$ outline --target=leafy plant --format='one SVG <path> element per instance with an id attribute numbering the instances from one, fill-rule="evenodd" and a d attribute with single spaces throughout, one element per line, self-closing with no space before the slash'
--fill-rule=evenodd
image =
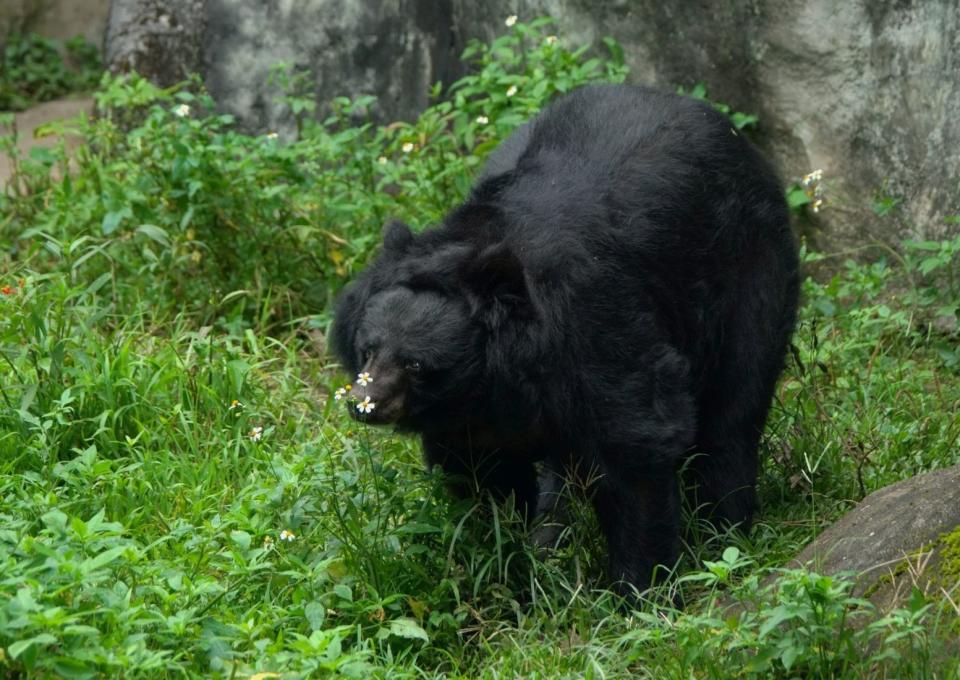
<path id="1" fill-rule="evenodd" d="M 61 50 L 53 41 L 32 33 L 11 35 L 5 42 L 0 65 L 0 111 L 22 110 L 35 103 L 50 100 L 71 92 L 86 91 L 95 87 L 102 71 L 98 50 L 79 36 L 68 40 Z"/>
<path id="2" fill-rule="evenodd" d="M 558 93 L 597 80 L 621 80 L 626 72 L 611 41 L 611 62 L 585 58 L 585 48 L 571 52 L 541 33 L 546 21 L 518 25 L 488 48 L 474 42 L 464 54 L 478 69 L 451 86 L 449 98 L 437 102 L 413 122 L 378 126 L 362 122 L 373 99 L 334 99 L 331 115 L 318 124 L 303 115 L 313 110 L 302 94 L 302 77 L 281 66 L 272 75 L 289 92 L 284 99 L 300 122 L 301 138 L 285 144 L 273 134 L 257 137 L 235 131 L 231 117 L 212 114 L 212 103 L 196 82 L 161 90 L 138 76 L 105 77 L 95 98 L 106 116 L 94 122 L 79 121 L 73 131 L 85 137 L 87 145 L 77 153 L 68 182 L 53 181 L 50 168 L 68 163 L 62 149 L 17 161 L 9 214 L 0 237 L 15 241 L 15 247 L 33 252 L 47 269 L 70 269 L 74 276 L 92 279 L 109 272 L 118 305 L 151 289 L 158 304 L 191 310 L 201 323 L 232 319 L 247 324 L 255 310 L 277 320 L 326 309 L 332 296 L 378 244 L 380 227 L 394 216 L 419 226 L 435 223 L 467 193 L 474 173 L 497 142 Z M 8 138 L 7 152 L 17 153 Z"/>

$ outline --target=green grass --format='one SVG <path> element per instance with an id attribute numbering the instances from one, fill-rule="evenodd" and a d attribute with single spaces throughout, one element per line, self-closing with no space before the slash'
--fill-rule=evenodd
<path id="1" fill-rule="evenodd" d="M 959 668 L 945 648 L 957 613 L 945 599 L 916 593 L 899 611 L 881 613 L 849 595 L 850 581 L 798 571 L 779 572 L 772 586 L 764 578 L 866 493 L 917 473 L 960 463 L 960 362 L 956 321 L 960 240 L 864 250 L 857 262 L 804 253 L 810 271 L 796 343 L 765 434 L 759 523 L 749 539 L 703 531 L 678 572 L 687 608 L 676 612 L 669 593 L 655 594 L 644 608 L 629 612 L 603 586 L 604 548 L 583 503 L 559 550 L 544 561 L 531 554 L 513 511 L 485 500 L 454 502 L 437 474 L 423 471 L 416 441 L 354 424 L 330 397 L 343 378 L 324 350 L 330 298 L 370 256 L 388 214 L 427 226 L 460 198 L 487 151 L 555 93 L 589 81 L 624 77 L 614 45 L 608 62 L 545 40 L 539 23 L 518 26 L 491 47 L 473 46 L 477 70 L 414 123 L 395 126 L 355 125 L 368 101 L 339 101 L 324 124 L 302 120 L 300 139 L 289 142 L 239 134 L 228 119 L 204 113 L 207 99 L 191 84 L 163 92 L 136 78 L 107 82 L 98 97 L 112 111 L 108 119 L 75 123 L 87 140 L 67 181 L 52 181 L 48 171 L 67 162 L 58 150 L 19 160 L 17 180 L 0 202 L 0 600 L 0 675 L 12 677 L 248 677 L 269 671 L 289 677 L 699 677 L 951 677 Z M 722 604 L 742 605 L 736 617 Z"/>

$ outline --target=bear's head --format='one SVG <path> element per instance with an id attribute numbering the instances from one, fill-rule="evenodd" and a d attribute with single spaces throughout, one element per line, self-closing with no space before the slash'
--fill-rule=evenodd
<path id="1" fill-rule="evenodd" d="M 418 431 L 456 427 L 472 417 L 480 417 L 504 380 L 510 381 L 502 366 L 509 360 L 500 349 L 506 336 L 518 334 L 519 325 L 532 319 L 532 306 L 522 264 L 503 244 L 476 245 L 431 243 L 422 245 L 404 224 L 392 223 L 385 231 L 383 252 L 345 291 L 338 302 L 332 336 L 333 347 L 345 368 L 356 376 L 349 402 L 352 416 L 370 424 L 395 424 L 398 428 Z"/>

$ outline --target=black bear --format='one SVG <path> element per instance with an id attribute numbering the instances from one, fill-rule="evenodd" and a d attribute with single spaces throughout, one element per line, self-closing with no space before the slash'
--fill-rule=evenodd
<path id="1" fill-rule="evenodd" d="M 782 186 L 771 167 L 725 117 L 703 102 L 643 87 L 593 85 L 561 98 L 516 132 L 494 152 L 467 200 L 447 216 L 441 226 L 416 234 L 396 221 L 385 228 L 382 254 L 345 290 L 337 305 L 331 340 L 344 366 L 359 376 L 351 410 L 360 420 L 420 433 L 427 463 L 476 481 L 534 514 L 547 507 L 557 478 L 574 468 L 597 477 L 591 498 L 609 548 L 609 578 L 621 588 L 646 589 L 678 557 L 682 488 L 691 489 L 702 517 L 748 530 L 754 512 L 759 440 L 794 325 L 798 298 L 798 257 Z"/>

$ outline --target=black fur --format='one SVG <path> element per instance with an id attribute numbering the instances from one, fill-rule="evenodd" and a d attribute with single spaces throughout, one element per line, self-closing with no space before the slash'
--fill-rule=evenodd
<path id="1" fill-rule="evenodd" d="M 417 235 L 395 222 L 385 232 L 383 253 L 340 297 L 333 334 L 334 347 L 347 370 L 370 372 L 374 381 L 356 396 L 369 396 L 377 407 L 363 419 L 421 433 L 427 463 L 477 480 L 500 496 L 514 495 L 523 508 L 538 508 L 535 462 L 554 476 L 570 466 L 599 476 L 592 499 L 609 546 L 609 578 L 644 590 L 655 578 L 655 565 L 673 565 L 678 553 L 681 495 L 676 472 L 684 462 L 703 517 L 749 529 L 754 509 L 758 443 L 795 319 L 798 292 L 797 255 L 780 182 L 772 169 L 724 117 L 702 102 L 645 88 L 606 85 L 581 89 L 556 102 L 504 143 L 493 155 L 468 200 L 449 214 L 442 226 Z"/>

